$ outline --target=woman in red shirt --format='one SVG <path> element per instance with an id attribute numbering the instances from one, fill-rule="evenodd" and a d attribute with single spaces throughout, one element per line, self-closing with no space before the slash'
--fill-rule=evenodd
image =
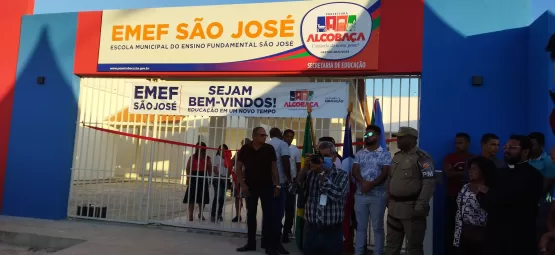
<path id="1" fill-rule="evenodd" d="M 188 211 L 189 221 L 193 221 L 194 205 L 196 202 L 199 207 L 199 211 L 198 218 L 204 220 L 203 211 L 205 205 L 209 203 L 209 193 L 208 188 L 209 184 L 208 182 L 209 178 L 212 174 L 212 166 L 210 157 L 206 156 L 206 144 L 202 142 L 200 145 L 203 148 L 196 148 L 194 153 L 188 160 L 186 166 L 187 181 L 186 183 L 188 188 L 185 194 L 183 202 L 184 203 L 188 204 Z M 199 146 L 199 142 L 195 145 Z"/>

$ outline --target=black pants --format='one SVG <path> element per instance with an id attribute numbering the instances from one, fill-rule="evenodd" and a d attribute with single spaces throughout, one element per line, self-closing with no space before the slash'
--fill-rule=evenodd
<path id="1" fill-rule="evenodd" d="M 215 217 L 216 215 L 216 208 L 217 210 L 217 216 L 222 216 L 223 206 L 224 206 L 226 190 L 226 186 L 227 180 L 225 179 L 214 179 L 214 180 L 212 184 L 214 191 L 214 195 L 212 203 L 211 212 L 211 217 Z M 225 177 L 220 177 L 223 178 Z"/>
<path id="2" fill-rule="evenodd" d="M 336 224 L 332 226 L 328 226 L 324 227 L 315 225 L 307 222 L 305 225 L 303 243 L 303 255 L 342 255 L 344 251 L 343 244 L 343 237 L 342 224 L 340 223 Z"/>
<path id="3" fill-rule="evenodd" d="M 548 220 L 550 207 L 550 203 L 549 203 L 544 200 L 543 199 L 540 203 L 538 208 L 538 212 L 536 222 L 536 239 L 538 244 L 542 237 L 547 231 L 548 233 L 548 228 L 547 224 Z"/>
<path id="4" fill-rule="evenodd" d="M 290 194 L 287 192 L 286 198 L 285 209 L 285 218 L 283 228 L 283 236 L 287 236 L 287 235 L 292 233 L 292 229 L 295 217 L 295 209 L 296 195 L 294 194 Z"/>
<path id="5" fill-rule="evenodd" d="M 449 195 L 446 199 L 446 203 L 445 232 L 445 250 L 446 248 L 445 255 L 451 255 L 456 254 L 453 244 L 454 233 L 455 227 L 457 207 L 458 207 L 456 197 L 449 197 Z"/>
<path id="6" fill-rule="evenodd" d="M 260 199 L 262 207 L 263 218 L 262 235 L 267 248 L 275 248 L 279 242 L 280 224 L 277 222 L 275 209 L 277 206 L 279 201 L 274 197 L 274 188 L 270 186 L 266 188 L 249 188 L 249 196 L 247 196 L 247 214 L 248 236 L 248 245 L 256 246 L 257 217 L 258 201 Z"/>

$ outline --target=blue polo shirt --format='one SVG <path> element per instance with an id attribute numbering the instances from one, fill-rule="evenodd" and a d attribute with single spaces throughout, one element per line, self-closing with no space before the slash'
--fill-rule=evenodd
<path id="1" fill-rule="evenodd" d="M 552 161 L 551 157 L 544 151 L 542 153 L 538 158 L 529 160 L 529 164 L 540 171 L 544 177 L 549 178 L 555 178 L 555 166 Z"/>

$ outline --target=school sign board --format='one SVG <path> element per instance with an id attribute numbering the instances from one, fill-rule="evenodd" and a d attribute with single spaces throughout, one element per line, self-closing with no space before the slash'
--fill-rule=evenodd
<path id="1" fill-rule="evenodd" d="M 97 70 L 104 72 L 167 72 L 208 71 L 212 72 L 321 71 L 376 70 L 378 66 L 379 26 L 379 0 L 354 0 L 342 2 L 330 2 L 315 0 L 311 1 L 188 7 L 104 11 L 102 15 L 101 37 Z"/>
<path id="2" fill-rule="evenodd" d="M 136 114 L 185 115 L 214 116 L 276 117 L 293 117 L 304 118 L 307 114 L 307 106 L 310 105 L 312 110 L 312 116 L 318 118 L 329 118 L 344 117 L 347 111 L 348 93 L 348 83 L 312 83 L 254 82 L 185 82 L 181 83 L 139 83 L 131 84 L 132 90 L 129 112 Z"/>

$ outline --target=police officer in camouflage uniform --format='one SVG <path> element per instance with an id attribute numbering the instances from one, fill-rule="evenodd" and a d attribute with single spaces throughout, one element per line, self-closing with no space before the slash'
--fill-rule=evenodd
<path id="1" fill-rule="evenodd" d="M 408 127 L 400 127 L 396 134 L 399 151 L 394 155 L 388 178 L 388 206 L 387 231 L 385 253 L 387 255 L 399 255 L 402 247 L 404 238 L 406 237 L 408 255 L 423 255 L 423 245 L 426 229 L 426 218 L 430 210 L 429 202 L 434 192 L 435 186 L 434 166 L 431 157 L 425 152 L 416 147 L 417 143 L 418 133 L 414 128 Z"/>

